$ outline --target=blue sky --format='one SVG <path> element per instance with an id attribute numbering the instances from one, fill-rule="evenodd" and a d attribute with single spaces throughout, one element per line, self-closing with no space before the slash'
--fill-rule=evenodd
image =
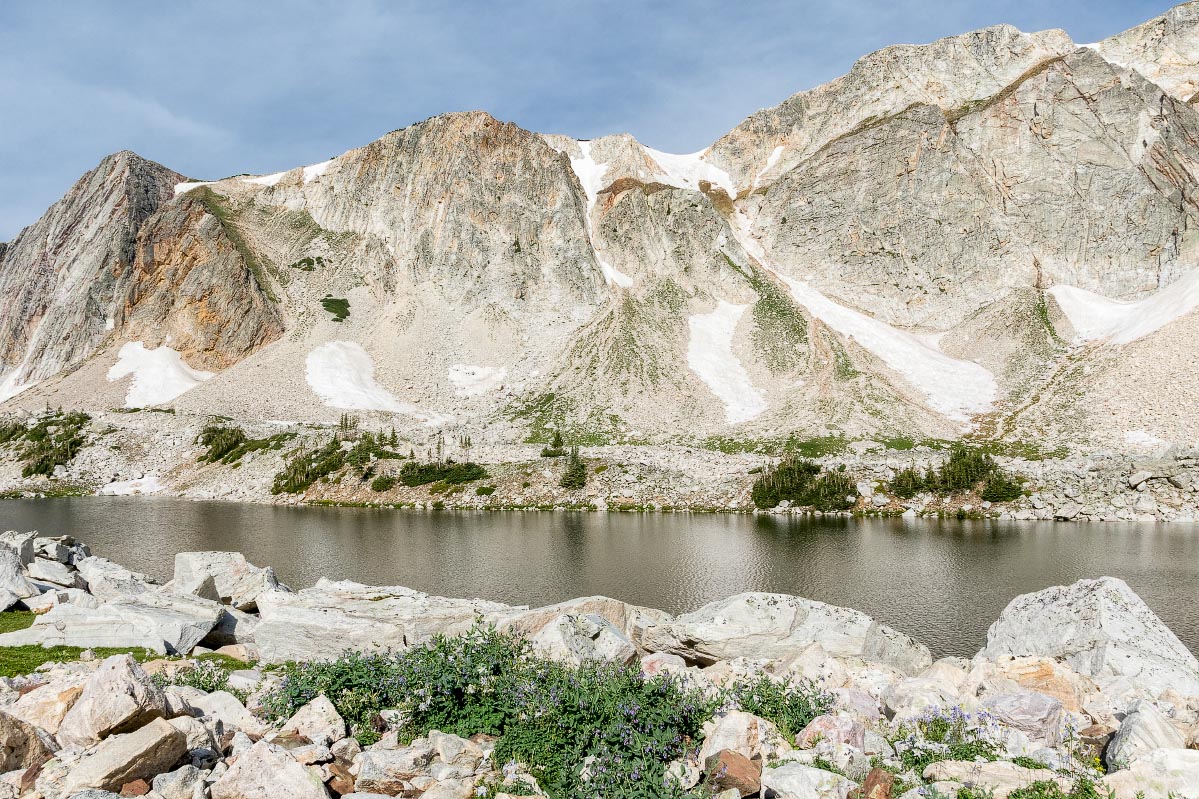
<path id="1" fill-rule="evenodd" d="M 1101 39 L 1164 12 L 1172 3 L 1146 0 L 819 0 L 727 0 L 588 2 L 583 0 L 476 2 L 378 0 L 149 2 L 141 0 L 3 0 L 0 4 L 0 242 L 32 222 L 82 174 L 110 152 L 128 148 L 195 178 L 210 178 L 245 172 L 266 173 L 326 159 L 399 127 L 445 111 L 482 109 L 533 130 L 591 137 L 625 130 L 656 149 L 685 153 L 702 149 L 750 113 L 844 73 L 859 56 L 889 44 L 926 41 L 1004 21 L 1028 31 L 1061 26 L 1079 43 Z"/>

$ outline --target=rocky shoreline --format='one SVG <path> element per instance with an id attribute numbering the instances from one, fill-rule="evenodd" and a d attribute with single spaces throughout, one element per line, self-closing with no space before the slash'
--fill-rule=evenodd
<path id="1" fill-rule="evenodd" d="M 33 611 L 31 626 L 0 635 L 0 654 L 44 652 L 46 663 L 29 674 L 0 678 L 1 798 L 100 799 L 118 794 L 168 799 L 236 799 L 419 796 L 431 799 L 540 794 L 535 764 L 493 760 L 503 735 L 455 734 L 412 726 L 415 709 L 382 709 L 366 724 L 342 716 L 355 708 L 345 694 L 311 691 L 280 716 L 278 698 L 306 673 L 300 664 L 357 657 L 346 653 L 425 653 L 485 629 L 527 644 L 532 662 L 583 670 L 602 664 L 712 701 L 701 729 L 664 768 L 662 796 L 774 797 L 781 799 L 964 797 L 1199 797 L 1199 662 L 1123 581 L 1105 576 L 1014 598 L 989 630 L 986 646 L 972 658 L 933 658 L 927 647 L 857 611 L 781 594 L 743 593 L 676 617 L 603 597 L 586 597 L 539 609 L 433 596 L 403 588 L 328 581 L 295 592 L 236 552 L 178 553 L 173 579 L 164 585 L 95 555 L 73 538 L 11 532 L 0 535 L 0 596 L 9 612 Z M 757 681 L 754 695 L 776 689 L 807 702 L 801 726 L 776 706 L 727 691 Z M 601 778 L 595 758 L 571 765 L 582 785 Z M 385 691 L 386 675 L 366 679 L 368 692 Z"/>
<path id="2" fill-rule="evenodd" d="M 336 428 L 285 423 L 239 423 L 248 436 L 264 442 L 276 436 L 280 443 L 244 454 L 232 463 L 205 463 L 198 437 L 212 417 L 145 411 L 99 414 L 89 420 L 79 452 L 50 476 L 23 477 L 19 450 L 10 444 L 0 448 L 0 496 L 21 497 L 104 494 L 153 494 L 187 499 L 279 504 L 316 504 L 408 508 L 652 511 L 805 513 L 813 511 L 785 506 L 757 510 L 749 494 L 755 479 L 780 459 L 776 449 L 729 443 L 707 446 L 613 444 L 581 447 L 589 475 L 584 489 L 568 490 L 559 485 L 563 459 L 539 457 L 543 445 L 502 443 L 477 434 L 465 449 L 457 440 L 445 440 L 445 457 L 477 462 L 487 470 L 487 478 L 465 487 L 406 486 L 398 483 L 380 492 L 369 479 L 343 469 L 296 493 L 271 494 L 273 479 L 298 447 L 317 448 L 336 433 Z M 1199 517 L 1199 450 L 1168 445 L 1049 458 L 996 454 L 995 459 L 1003 471 L 1026 479 L 1024 495 L 1010 502 L 988 502 L 971 491 L 943 497 L 924 492 L 905 499 L 891 492 L 889 484 L 900 470 L 936 468 L 948 458 L 948 442 L 886 442 L 837 440 L 809 442 L 810 455 L 827 470 L 844 469 L 853 479 L 858 497 L 848 514 L 980 518 L 1023 521 L 1101 521 L 1194 523 Z M 396 449 L 423 458 L 433 452 L 431 442 L 401 440 Z M 369 464 L 372 478 L 395 473 L 404 462 L 384 460 Z"/>

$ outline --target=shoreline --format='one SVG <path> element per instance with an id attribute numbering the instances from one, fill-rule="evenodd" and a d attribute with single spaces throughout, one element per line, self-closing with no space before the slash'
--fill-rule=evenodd
<path id="1" fill-rule="evenodd" d="M 11 772 L 24 797 L 75 799 L 78 788 L 122 789 L 137 776 L 156 792 L 184 779 L 213 799 L 252 799 L 260 794 L 237 792 L 247 772 L 288 775 L 309 799 L 371 791 L 386 795 L 474 796 L 476 787 L 547 778 L 535 749 L 501 767 L 482 758 L 464 772 L 441 767 L 434 740 L 457 752 L 474 745 L 504 747 L 506 731 L 479 739 L 470 707 L 490 701 L 457 662 L 504 662 L 495 679 L 532 679 L 506 702 L 553 675 L 590 680 L 594 692 L 650 688 L 637 702 L 699 702 L 691 746 L 662 750 L 661 760 L 646 762 L 685 792 L 721 780 L 734 763 L 749 794 L 846 799 L 850 790 L 886 782 L 891 799 L 919 799 L 936 790 L 988 789 L 994 797 L 1052 782 L 1070 799 L 1079 785 L 1113 791 L 1117 799 L 1187 797 L 1199 779 L 1199 661 L 1123 581 L 1101 576 L 1014 597 L 990 626 L 984 646 L 972 657 L 934 657 L 926 645 L 855 610 L 784 594 L 752 592 L 728 596 L 678 616 L 596 595 L 533 608 L 327 579 L 295 592 L 237 552 L 178 552 L 171 580 L 162 584 L 98 556 L 70 536 L 0 535 L 0 583 L 33 625 L 0 634 L 0 660 L 50 658 L 30 676 L 0 678 L 0 719 L 47 742 L 35 759 Z M 466 680 L 442 712 L 464 714 L 450 737 L 425 718 L 421 689 L 399 690 L 389 674 L 415 668 L 423 680 Z M 360 673 L 366 663 L 372 675 L 357 693 L 321 690 Z M 505 727 L 518 736 L 524 716 L 518 707 Z M 165 755 L 144 759 L 143 737 Z M 133 706 L 104 700 L 114 692 L 132 697 Z"/>

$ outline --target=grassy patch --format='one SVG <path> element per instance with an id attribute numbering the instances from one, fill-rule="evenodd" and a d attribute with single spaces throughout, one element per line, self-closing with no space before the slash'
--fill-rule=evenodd
<path id="1" fill-rule="evenodd" d="M 31 427 L 18 420 L 11 420 L 0 423 L 0 444 L 12 444 L 18 449 L 18 456 L 23 462 L 22 475 L 26 477 L 37 476 L 52 476 L 55 468 L 68 464 L 87 442 L 83 430 L 90 421 L 90 416 L 81 412 L 64 412 L 60 409 L 42 415 Z"/>
<path id="2" fill-rule="evenodd" d="M 249 269 L 259 287 L 271 301 L 278 302 L 278 298 L 271 289 L 265 270 L 234 223 L 234 214 L 227 202 L 227 198 L 206 186 L 190 192 L 188 196 L 194 196 L 205 206 L 206 210 L 220 222 L 223 231 Z"/>
<path id="3" fill-rule="evenodd" d="M 321 300 L 322 307 L 333 316 L 333 321 L 341 323 L 349 316 L 350 310 L 350 305 L 348 300 L 344 298 L 334 298 L 331 296 L 327 296 Z"/>

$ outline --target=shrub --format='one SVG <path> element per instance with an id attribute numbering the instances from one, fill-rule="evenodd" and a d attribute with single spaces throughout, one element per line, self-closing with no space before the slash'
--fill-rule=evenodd
<path id="1" fill-rule="evenodd" d="M 992 761 L 997 759 L 999 747 L 991 738 L 987 726 L 988 718 L 984 716 L 973 718 L 957 707 L 947 712 L 936 709 L 900 727 L 897 739 L 893 742 L 900 761 L 906 769 L 921 773 L 929 764 L 943 760 Z"/>
<path id="2" fill-rule="evenodd" d="M 792 740 L 817 716 L 830 712 L 834 705 L 834 697 L 812 681 L 804 680 L 777 681 L 763 675 L 754 680 L 734 683 L 731 689 L 732 702 L 741 710 L 766 719 L 775 724 L 786 738 Z"/>
<path id="3" fill-rule="evenodd" d="M 90 420 L 90 416 L 81 412 L 64 413 L 62 409 L 42 415 L 33 426 L 27 427 L 19 422 L 9 422 L 0 432 L 0 443 L 22 441 L 19 457 L 24 461 L 22 476 L 27 477 L 38 475 L 52 476 L 55 468 L 68 464 L 87 442 L 82 431 Z"/>
<path id="4" fill-rule="evenodd" d="M 477 488 L 475 493 L 479 496 L 489 496 L 494 494 L 497 487 L 488 485 L 489 486 L 481 486 Z"/>
<path id="5" fill-rule="evenodd" d="M 902 498 L 910 498 L 924 490 L 925 482 L 919 471 L 911 466 L 896 473 L 890 484 L 891 493 Z"/>
<path id="6" fill-rule="evenodd" d="M 978 449 L 955 443 L 951 448 L 949 460 L 938 469 L 939 489 L 948 492 L 972 491 L 979 482 L 998 472 L 999 468 L 991 456 Z"/>
<path id="7" fill-rule="evenodd" d="M 393 475 L 382 475 L 375 478 L 371 483 L 371 489 L 376 492 L 384 492 L 393 488 L 397 481 Z"/>
<path id="8" fill-rule="evenodd" d="M 700 737 L 702 724 L 712 715 L 720 701 L 681 687 L 672 677 L 644 678 L 637 667 L 591 662 L 576 667 L 535 656 L 526 640 L 487 628 L 476 628 L 458 637 L 439 637 L 399 654 L 346 654 L 335 661 L 284 665 L 281 684 L 263 699 L 264 712 L 272 719 L 284 719 L 323 692 L 364 744 L 378 739 L 375 724 L 380 710 L 396 708 L 401 741 L 409 741 L 434 729 L 467 737 L 479 733 L 497 736 L 495 762 L 515 761 L 525 764 L 552 798 L 616 796 L 644 799 L 681 794 L 666 787 L 666 764 L 682 755 Z M 583 765 L 590 757 L 589 778 L 583 775 Z"/>
<path id="9" fill-rule="evenodd" d="M 472 462 L 462 463 L 420 463 L 411 460 L 402 466 L 399 475 L 400 481 L 406 486 L 415 487 L 440 481 L 452 485 L 462 484 L 489 477 L 487 471 L 481 466 Z"/>
<path id="10" fill-rule="evenodd" d="M 229 669 L 215 662 L 202 660 L 189 667 L 179 667 L 169 674 L 164 671 L 153 674 L 151 678 L 160 688 L 171 685 L 192 687 L 210 693 L 217 691 L 227 691 L 244 703 L 247 697 L 245 692 L 229 688 L 228 683 L 230 675 Z"/>
<path id="11" fill-rule="evenodd" d="M 570 450 L 560 482 L 561 486 L 570 490 L 577 490 L 585 487 L 587 478 L 586 466 L 579 454 L 579 449 L 576 445 Z"/>
<path id="12" fill-rule="evenodd" d="M 211 462 L 220 460 L 247 441 L 247 436 L 244 431 L 236 427 L 228 427 L 220 425 L 207 425 L 201 432 L 195 442 L 207 448 L 207 451 L 200 456 L 199 462 Z"/>
<path id="13" fill-rule="evenodd" d="M 312 452 L 302 447 L 294 452 L 291 459 L 275 477 L 271 490 L 272 494 L 289 493 L 298 493 L 304 491 L 315 481 L 341 469 L 345 464 L 345 454 L 341 449 L 339 442 L 334 437 L 324 446 Z"/>
<path id="14" fill-rule="evenodd" d="M 822 474 L 819 464 L 805 459 L 787 459 L 756 480 L 751 491 L 751 498 L 758 508 L 771 508 L 786 500 L 797 506 L 810 506 L 823 511 L 843 510 L 853 506 L 856 489 L 848 474 L 840 470 Z"/>
<path id="15" fill-rule="evenodd" d="M 562 457 L 568 453 L 564 448 L 562 437 L 560 431 L 555 431 L 552 441 L 550 446 L 543 448 L 541 452 L 541 457 Z"/>
<path id="16" fill-rule="evenodd" d="M 1023 495 L 1023 485 L 1018 479 L 1010 477 L 1001 470 L 986 479 L 980 495 L 983 500 L 994 502 L 1009 502 L 1017 499 Z"/>

